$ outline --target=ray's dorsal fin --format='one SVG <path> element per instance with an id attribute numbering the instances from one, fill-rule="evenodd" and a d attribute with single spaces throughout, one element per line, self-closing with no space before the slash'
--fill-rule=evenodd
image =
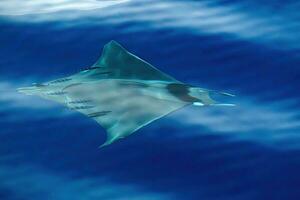
<path id="1" fill-rule="evenodd" d="M 173 82 L 179 83 L 179 81 L 168 75 L 160 71 L 150 64 L 138 57 L 129 52 L 118 43 L 115 41 L 111 41 L 105 45 L 102 54 L 100 58 L 92 67 L 108 68 L 106 69 L 111 72 L 110 78 L 123 79 L 148 80 L 155 80 Z"/>

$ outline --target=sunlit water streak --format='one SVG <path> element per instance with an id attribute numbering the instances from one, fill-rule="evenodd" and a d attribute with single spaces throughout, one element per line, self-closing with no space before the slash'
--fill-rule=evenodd
<path id="1" fill-rule="evenodd" d="M 65 12 L 68 11 L 86 11 L 103 8 L 122 3 L 129 1 L 130 0 L 79 0 L 75 1 L 67 0 L 58 0 L 46 1 L 48 0 L 40 1 L 36 1 L 30 0 L 32 1 L 9 0 L 2 0 L 0 3 L 0 15 L 5 16 L 10 16 L 29 15 L 33 15 L 45 13 Z"/>
<path id="2" fill-rule="evenodd" d="M 275 48 L 295 49 L 299 49 L 299 43 L 297 35 L 299 34 L 299 27 L 297 22 L 300 16 L 297 12 L 293 12 L 298 3 L 292 2 L 281 7 L 279 12 L 274 13 L 275 8 L 271 9 L 258 3 L 250 3 L 246 1 L 227 3 L 220 1 L 213 2 L 209 1 L 141 1 L 127 2 L 121 6 L 115 6 L 107 8 L 103 8 L 116 2 L 123 3 L 126 1 L 113 1 L 101 2 L 93 1 L 93 3 L 82 1 L 82 5 L 90 4 L 87 9 L 89 12 L 82 11 L 70 2 L 62 2 L 62 6 L 61 12 L 53 13 L 49 15 L 35 15 L 36 11 L 41 9 L 36 8 L 32 13 L 34 17 L 26 15 L 18 17 L 2 16 L 8 19 L 27 22 L 31 23 L 53 21 L 63 22 L 65 26 L 74 26 L 78 25 L 91 26 L 96 26 L 100 24 L 116 24 L 132 22 L 143 23 L 143 26 L 139 26 L 129 27 L 121 31 L 135 32 L 146 27 L 153 29 L 163 29 L 167 28 L 178 29 L 188 29 L 191 33 L 198 34 L 228 34 L 233 38 L 249 40 L 269 45 Z M 13 2 L 9 1 L 10 3 L 3 2 L 2 8 L 4 13 L 6 4 L 10 4 Z M 13 8 L 17 10 L 18 6 Z"/>

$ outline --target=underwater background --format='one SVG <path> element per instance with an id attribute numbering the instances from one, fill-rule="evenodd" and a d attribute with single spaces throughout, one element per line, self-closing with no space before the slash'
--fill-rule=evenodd
<path id="1" fill-rule="evenodd" d="M 254 200 L 300 200 L 300 50 L 300 2 L 293 0 L 280 1 L 274 0 L 133 0 L 101 8 L 80 10 L 80 3 L 84 4 L 84 0 L 77 1 L 78 6 L 67 10 L 73 2 L 68 0 L 56 0 L 61 5 L 58 11 L 40 13 L 41 9 L 34 0 L 30 0 L 30 13 L 23 13 L 22 5 L 8 0 L 1 0 L 0 7 L 0 200 L 99 200 Z M 93 64 L 101 54 L 103 46 L 111 40 L 116 40 L 131 52 L 147 61 L 162 71 L 186 83 L 235 94 L 232 101 L 237 107 L 188 107 L 171 114 L 148 125 L 129 137 L 104 148 L 97 148 L 105 141 L 105 130 L 93 120 L 53 102 L 17 93 L 15 88 L 27 86 L 34 82 L 40 83 L 73 74 Z"/>

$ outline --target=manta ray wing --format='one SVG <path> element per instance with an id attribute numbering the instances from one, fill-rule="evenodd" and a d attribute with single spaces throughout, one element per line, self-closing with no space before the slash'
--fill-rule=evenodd
<path id="1" fill-rule="evenodd" d="M 168 100 L 161 98 L 156 94 L 162 93 L 162 88 L 154 86 L 117 79 L 114 80 L 104 80 L 96 82 L 87 83 L 71 87 L 64 90 L 67 94 L 68 104 L 69 107 L 78 111 L 97 121 L 100 125 L 106 129 L 108 135 L 106 141 L 102 146 L 110 144 L 116 140 L 123 138 L 131 134 L 140 128 L 161 117 L 184 106 L 190 104 L 185 102 Z"/>
<path id="2" fill-rule="evenodd" d="M 105 71 L 109 73 L 108 77 L 111 78 L 124 79 L 147 80 L 155 80 L 173 82 L 180 83 L 179 81 L 157 69 L 153 66 L 140 58 L 134 55 L 129 52 L 118 43 L 114 41 L 112 41 L 105 45 L 101 56 L 99 60 L 92 66 L 98 68 L 99 66 L 99 70 Z"/>

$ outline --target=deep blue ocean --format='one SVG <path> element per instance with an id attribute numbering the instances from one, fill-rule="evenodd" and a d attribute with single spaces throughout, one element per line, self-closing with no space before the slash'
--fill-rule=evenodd
<path id="1" fill-rule="evenodd" d="M 0 5 L 0 200 L 300 200 L 300 2 L 295 0 L 133 0 L 106 7 L 81 10 L 80 5 L 84 0 L 77 1 L 79 8 L 71 6 L 75 3 L 69 0 L 50 1 L 61 5 L 59 10 L 48 10 L 31 0 L 24 13 L 24 1 L 4 0 Z M 16 92 L 16 88 L 47 81 L 73 74 L 93 64 L 100 57 L 103 46 L 111 40 L 117 41 L 128 50 L 168 74 L 183 82 L 201 87 L 232 93 L 236 95 L 231 101 L 238 105 L 234 107 L 187 107 L 154 122 L 130 136 L 104 148 L 98 148 L 105 140 L 105 130 L 94 121 L 59 104 L 33 96 L 26 96 Z M 104 2 L 96 1 L 98 5 Z"/>

